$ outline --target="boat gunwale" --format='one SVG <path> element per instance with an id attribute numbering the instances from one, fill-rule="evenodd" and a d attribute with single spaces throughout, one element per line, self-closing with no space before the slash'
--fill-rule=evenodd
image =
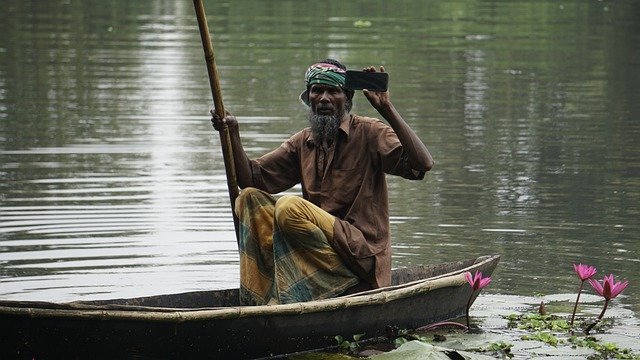
<path id="1" fill-rule="evenodd" d="M 70 303 L 62 304 L 70 307 L 69 309 L 32 307 L 15 307 L 0 305 L 0 315 L 24 316 L 34 318 L 45 317 L 66 318 L 82 320 L 98 319 L 103 320 L 141 320 L 178 323 L 189 321 L 202 321 L 216 319 L 233 319 L 246 317 L 296 315 L 329 311 L 373 305 L 380 305 L 422 294 L 441 288 L 461 286 L 467 282 L 464 273 L 472 269 L 498 260 L 500 255 L 479 256 L 474 263 L 466 267 L 429 278 L 416 280 L 406 283 L 335 298 L 288 304 L 205 308 L 169 310 L 165 308 L 137 306 L 132 306 L 132 310 L 124 310 L 128 305 L 120 305 L 118 309 L 98 309 L 91 305 Z"/>

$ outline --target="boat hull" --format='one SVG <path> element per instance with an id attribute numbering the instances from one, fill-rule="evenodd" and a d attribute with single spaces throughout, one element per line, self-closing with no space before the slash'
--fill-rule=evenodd
<path id="1" fill-rule="evenodd" d="M 0 301 L 0 326 L 6 334 L 0 339 L 2 358 L 112 358 L 131 357 L 156 358 L 258 358 L 323 348 L 337 344 L 334 338 L 338 334 L 349 340 L 353 334 L 365 334 L 365 338 L 384 336 L 390 327 L 412 329 L 441 321 L 459 318 L 465 314 L 467 302 L 472 293 L 464 278 L 464 272 L 477 270 L 488 276 L 493 272 L 499 260 L 499 255 L 438 265 L 416 270 L 395 271 L 394 278 L 398 285 L 333 299 L 285 305 L 244 307 L 218 303 L 233 301 L 234 291 L 191 293 L 133 299 L 122 299 L 110 301 L 79 302 L 64 304 Z M 194 301 L 180 303 L 180 299 L 188 297 Z M 414 280 L 429 273 L 433 276 Z"/>

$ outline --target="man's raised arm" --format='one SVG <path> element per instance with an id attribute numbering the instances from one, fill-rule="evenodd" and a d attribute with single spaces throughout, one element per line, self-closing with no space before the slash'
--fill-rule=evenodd
<path id="1" fill-rule="evenodd" d="M 403 147 L 407 152 L 412 166 L 415 170 L 428 172 L 434 165 L 434 161 L 430 153 L 424 144 L 419 138 L 394 107 L 390 100 L 389 91 L 381 92 L 376 92 L 364 90 L 364 94 L 371 104 L 389 124 L 393 129 L 401 143 Z M 377 70 L 373 67 L 363 68 L 363 71 L 372 72 Z M 379 71 L 384 72 L 384 67 L 381 66 Z"/>

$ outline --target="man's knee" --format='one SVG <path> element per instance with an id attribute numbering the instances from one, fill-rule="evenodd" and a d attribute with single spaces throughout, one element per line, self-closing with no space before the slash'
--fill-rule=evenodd
<path id="1" fill-rule="evenodd" d="M 242 190 L 235 199 L 234 210 L 237 216 L 242 213 L 245 206 L 250 203 L 256 202 L 256 198 L 263 197 L 264 195 L 262 191 L 252 187 L 247 187 Z"/>
<path id="2" fill-rule="evenodd" d="M 319 228 L 324 233 L 327 238 L 332 238 L 335 218 L 327 212 L 298 196 L 286 195 L 276 201 L 274 212 L 275 221 L 280 229 L 285 232 L 298 233 L 312 232 Z"/>
<path id="3" fill-rule="evenodd" d="M 262 191 L 252 187 L 249 187 L 242 189 L 238 195 L 236 201 L 236 202 L 241 201 L 246 201 L 247 198 L 256 196 L 257 195 L 261 193 L 262 193 Z"/>
<path id="4" fill-rule="evenodd" d="M 302 211 L 302 206 L 303 199 L 297 196 L 291 195 L 284 195 L 277 200 L 275 206 L 275 220 L 280 228 L 284 230 L 288 228 L 291 224 L 292 220 L 297 220 L 304 216 L 304 211 Z"/>

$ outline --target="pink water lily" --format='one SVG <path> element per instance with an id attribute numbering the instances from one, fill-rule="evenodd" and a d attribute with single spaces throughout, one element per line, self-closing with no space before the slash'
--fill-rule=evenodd
<path id="1" fill-rule="evenodd" d="M 592 277 L 597 273 L 597 269 L 593 266 L 582 264 L 573 264 L 574 270 L 580 279 L 581 281 L 577 297 L 570 322 L 570 325 L 573 325 L 577 308 L 579 301 L 584 282 Z"/>
<path id="2" fill-rule="evenodd" d="M 573 264 L 574 269 L 576 273 L 582 281 L 588 280 L 592 277 L 597 273 L 597 269 L 593 266 L 591 266 L 583 264 Z"/>
<path id="3" fill-rule="evenodd" d="M 628 281 L 620 282 L 621 281 L 616 282 L 612 273 L 608 276 L 604 276 L 603 280 L 599 281 L 593 279 L 589 279 L 589 283 L 593 288 L 600 296 L 604 297 L 605 301 L 602 312 L 600 314 L 595 323 L 586 328 L 585 333 L 589 335 L 589 332 L 603 317 L 610 301 L 612 299 L 618 296 L 628 285 Z"/>
<path id="4" fill-rule="evenodd" d="M 466 311 L 467 328 L 470 328 L 469 311 L 474 293 L 479 290 L 487 286 L 491 281 L 491 277 L 488 276 L 484 278 L 482 273 L 478 271 L 477 270 L 473 276 L 470 272 L 465 272 L 465 277 L 467 281 L 472 288 L 472 292 L 468 301 Z"/>
<path id="5" fill-rule="evenodd" d="M 483 273 L 477 271 L 476 270 L 475 275 L 472 276 L 470 272 L 465 272 L 465 277 L 467 281 L 472 287 L 473 291 L 476 291 L 481 289 L 487 286 L 491 281 L 491 277 L 483 277 Z"/>
<path id="6" fill-rule="evenodd" d="M 620 282 L 615 282 L 613 274 L 608 275 L 610 276 L 605 276 L 601 282 L 593 279 L 589 279 L 589 282 L 593 288 L 600 296 L 604 297 L 606 301 L 608 301 L 618 296 L 628 285 L 628 281 Z"/>

